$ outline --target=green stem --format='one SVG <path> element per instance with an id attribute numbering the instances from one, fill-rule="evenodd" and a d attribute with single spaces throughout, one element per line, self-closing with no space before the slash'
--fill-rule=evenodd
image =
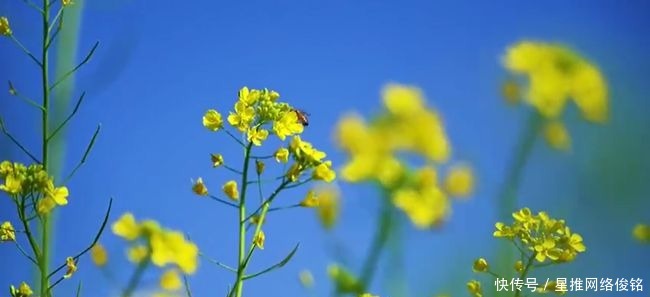
<path id="1" fill-rule="evenodd" d="M 140 262 L 136 268 L 127 285 L 122 294 L 122 297 L 130 297 L 138 286 L 143 275 L 150 262 L 150 257 L 147 257 L 147 258 Z"/>
<path id="2" fill-rule="evenodd" d="M 535 251 L 528 259 L 528 261 L 524 269 L 521 274 L 520 279 L 524 280 L 526 277 L 534 261 L 536 255 Z M 514 297 L 519 297 L 521 293 L 521 290 L 515 290 L 515 292 Z"/>
<path id="3" fill-rule="evenodd" d="M 49 76 L 48 46 L 50 42 L 50 36 L 49 25 L 50 11 L 49 0 L 43 0 L 43 29 L 42 52 L 41 64 L 42 76 L 43 99 L 42 122 L 42 161 L 43 169 L 50 174 L 48 170 L 49 164 L 48 160 L 49 152 L 49 140 L 48 115 L 50 103 L 50 97 Z M 49 280 L 48 275 L 50 260 L 50 230 L 51 232 L 50 214 L 44 214 L 41 226 L 41 244 L 42 252 L 39 263 L 40 277 L 40 297 L 46 297 L 50 296 L 49 291 Z"/>
<path id="4" fill-rule="evenodd" d="M 361 287 L 365 290 L 371 284 L 377 264 L 381 255 L 381 253 L 385 246 L 389 237 L 391 224 L 391 207 L 388 198 L 383 199 L 383 200 L 373 241 L 368 252 L 361 271 L 360 280 Z"/>
<path id="5" fill-rule="evenodd" d="M 238 266 L 236 280 L 233 289 L 229 295 L 230 297 L 234 291 L 236 297 L 241 297 L 243 290 L 243 278 L 245 274 L 246 250 L 245 252 L 246 242 L 246 205 L 245 207 L 246 192 L 248 184 L 248 171 L 250 160 L 250 154 L 253 143 L 249 142 L 245 149 L 244 162 L 242 174 L 239 209 L 239 239 L 238 262 Z"/>

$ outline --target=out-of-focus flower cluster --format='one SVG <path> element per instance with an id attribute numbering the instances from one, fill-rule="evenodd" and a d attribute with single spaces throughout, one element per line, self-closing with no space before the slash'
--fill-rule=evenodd
<path id="1" fill-rule="evenodd" d="M 198 247 L 193 243 L 187 240 L 182 232 L 163 228 L 155 220 L 144 220 L 138 223 L 132 213 L 124 213 L 112 226 L 113 233 L 129 242 L 129 247 L 127 251 L 127 257 L 133 264 L 146 265 L 150 263 L 158 267 L 167 269 L 162 274 L 160 280 L 161 287 L 166 290 L 172 291 L 180 289 L 182 285 L 179 273 L 192 274 L 196 271 L 198 263 Z M 94 262 L 99 266 L 105 266 L 107 257 L 106 252 L 101 246 L 93 250 L 91 255 Z"/>
<path id="2" fill-rule="evenodd" d="M 551 147 L 564 150 L 569 149 L 571 142 L 569 133 L 560 118 L 568 102 L 573 101 L 586 120 L 595 123 L 601 123 L 607 121 L 609 108 L 607 84 L 599 69 L 594 65 L 574 51 L 562 45 L 528 41 L 524 41 L 513 45 L 507 51 L 503 59 L 504 66 L 515 75 L 524 75 L 528 80 L 528 84 L 523 84 L 511 79 L 503 85 L 503 94 L 509 102 L 514 103 L 523 97 L 526 102 L 531 105 L 547 120 L 543 135 Z"/>
<path id="3" fill-rule="evenodd" d="M 633 231 L 633 235 L 635 239 L 643 243 L 650 243 L 650 226 L 645 224 L 638 224 L 634 227 Z"/>
<path id="4" fill-rule="evenodd" d="M 46 172 L 40 164 L 34 164 L 27 166 L 23 164 L 15 162 L 3 161 L 0 165 L 0 177 L 3 181 L 0 185 L 0 190 L 6 193 L 13 199 L 22 204 L 26 198 L 33 199 L 27 202 L 31 203 L 35 203 L 35 210 L 40 216 L 48 213 L 57 206 L 62 206 L 68 203 L 67 199 L 69 194 L 67 187 L 63 186 L 57 187 L 54 183 L 53 177 Z"/>
<path id="5" fill-rule="evenodd" d="M 514 222 L 510 226 L 500 222 L 496 222 L 496 230 L 493 235 L 499 238 L 504 238 L 510 240 L 533 253 L 535 259 L 541 263 L 548 261 L 559 263 L 572 261 L 580 253 L 584 252 L 586 248 L 583 242 L 582 236 L 577 233 L 572 232 L 563 219 L 552 219 L 546 212 L 540 212 L 535 215 L 527 207 L 513 213 Z"/>
<path id="6" fill-rule="evenodd" d="M 336 132 L 338 144 L 349 156 L 349 160 L 341 170 L 342 178 L 349 182 L 376 181 L 390 193 L 392 203 L 404 212 L 418 228 L 427 228 L 438 225 L 450 215 L 450 201 L 447 196 L 463 197 L 470 194 L 474 186 L 474 178 L 471 168 L 466 165 L 454 165 L 449 167 L 444 183 L 439 182 L 438 166 L 449 162 L 452 149 L 440 115 L 434 109 L 427 107 L 425 98 L 421 90 L 415 87 L 395 84 L 389 84 L 383 90 L 384 110 L 369 121 L 365 121 L 360 115 L 351 114 L 340 120 Z M 414 157 L 422 161 L 410 162 Z"/>

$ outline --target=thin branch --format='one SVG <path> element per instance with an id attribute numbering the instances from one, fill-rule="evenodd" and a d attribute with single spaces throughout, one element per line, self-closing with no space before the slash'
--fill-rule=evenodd
<path id="1" fill-rule="evenodd" d="M 77 112 L 79 108 L 82 103 L 86 93 L 84 92 L 83 92 L 77 102 L 73 110 L 68 116 L 52 133 L 52 134 L 47 137 L 47 141 L 51 140 L 72 118 Z"/>
<path id="2" fill-rule="evenodd" d="M 230 171 L 239 175 L 240 175 L 244 174 L 240 171 L 229 166 L 224 164 L 223 167 Z"/>
<path id="3" fill-rule="evenodd" d="M 50 86 L 49 90 L 52 90 L 66 79 L 72 74 L 89 61 L 92 56 L 97 48 L 100 42 L 96 42 L 86 57 L 75 67 L 71 70 L 64 74 L 60 79 Z"/>
<path id="4" fill-rule="evenodd" d="M 289 186 L 285 187 L 287 189 L 295 188 L 312 181 L 314 179 L 311 177 L 307 179 L 302 181 L 297 182 Z"/>
<path id="5" fill-rule="evenodd" d="M 49 48 L 56 38 L 60 32 L 62 28 L 63 22 L 63 15 L 62 15 L 57 25 L 56 30 L 52 34 L 45 47 L 45 49 L 49 49 Z"/>
<path id="6" fill-rule="evenodd" d="M 186 275 L 184 273 L 183 275 L 183 279 L 186 293 L 187 297 L 192 297 L 192 295 L 188 279 Z"/>
<path id="7" fill-rule="evenodd" d="M 268 212 L 272 212 L 277 211 L 290 209 L 300 207 L 302 206 L 299 204 L 295 204 L 293 205 L 281 207 L 270 208 L 268 211 Z"/>
<path id="8" fill-rule="evenodd" d="M 10 94 L 19 98 L 29 104 L 35 107 L 40 109 L 41 111 L 45 111 L 45 109 L 43 106 L 36 102 L 26 96 L 23 95 L 16 90 L 12 82 L 8 80 L 9 88 L 9 92 Z"/>
<path id="9" fill-rule="evenodd" d="M 79 297 L 81 296 L 82 283 L 80 280 L 76 290 L 76 295 L 74 296 Z"/>
<path id="10" fill-rule="evenodd" d="M 255 160 L 259 159 L 261 160 L 264 159 L 268 159 L 273 158 L 276 156 L 274 155 L 269 155 L 265 156 L 251 156 L 252 159 L 257 159 Z"/>
<path id="11" fill-rule="evenodd" d="M 11 38 L 18 47 L 34 61 L 39 67 L 43 67 L 43 65 L 40 60 L 39 60 L 16 38 L 13 34 L 9 36 L 11 37 Z"/>
<path id="12" fill-rule="evenodd" d="M 36 10 L 41 14 L 44 14 L 44 11 L 37 5 L 33 2 L 28 0 L 22 0 L 23 2 L 32 8 Z"/>
<path id="13" fill-rule="evenodd" d="M 17 241 L 15 241 L 15 243 L 20 252 L 26 257 L 33 263 L 38 267 L 38 263 L 37 262 L 33 257 L 28 254 L 27 253 Z"/>
<path id="14" fill-rule="evenodd" d="M 244 276 L 243 279 L 244 280 L 250 279 L 261 275 L 282 267 L 286 265 L 291 259 L 294 255 L 298 249 L 299 245 L 299 243 L 298 243 L 285 258 L 281 261 L 259 272 L 252 274 Z"/>
<path id="15" fill-rule="evenodd" d="M 31 153 L 7 130 L 2 117 L 0 117 L 0 131 L 1 129 L 3 134 L 4 134 L 17 146 L 35 162 L 39 164 L 41 164 L 41 162 Z"/>
<path id="16" fill-rule="evenodd" d="M 208 197 L 216 201 L 229 206 L 236 208 L 239 206 L 231 202 L 224 199 L 222 199 L 213 195 L 209 195 Z"/>
<path id="17" fill-rule="evenodd" d="M 47 33 L 51 32 L 54 26 L 55 24 L 56 26 L 57 22 L 62 15 L 64 10 L 64 8 L 62 7 L 60 7 L 57 13 L 54 17 L 50 22 L 50 27 L 49 25 Z"/>
<path id="18" fill-rule="evenodd" d="M 237 269 L 231 267 L 218 261 L 211 258 L 202 253 L 199 253 L 200 256 L 212 263 L 222 268 L 235 273 L 237 272 Z"/>
<path id="19" fill-rule="evenodd" d="M 90 141 L 82 158 L 78 164 L 77 165 L 66 178 L 64 184 L 67 183 L 67 182 L 86 161 L 87 158 L 94 145 L 96 139 L 101 129 L 101 125 L 102 124 L 98 125 Z"/>
<path id="20" fill-rule="evenodd" d="M 225 129 L 224 130 L 225 132 L 238 143 L 243 147 L 247 147 L 246 146 L 242 141 L 232 134 L 229 130 Z"/>
<path id="21" fill-rule="evenodd" d="M 272 202 L 282 189 L 285 189 L 285 187 L 288 183 L 289 182 L 285 181 L 277 187 L 274 191 L 269 198 L 264 201 L 254 212 L 244 219 L 244 222 L 248 221 L 251 218 L 257 214 L 264 206 L 264 205 L 269 204 Z"/>
<path id="22" fill-rule="evenodd" d="M 87 246 L 84 250 L 80 252 L 72 258 L 76 261 L 83 255 L 92 249 L 96 245 L 100 238 L 107 224 L 108 220 L 111 210 L 112 206 L 113 198 L 110 198 L 108 207 L 101 225 L 96 235 L 91 244 Z M 48 275 L 48 279 L 61 270 L 66 267 L 66 263 L 64 263 Z"/>

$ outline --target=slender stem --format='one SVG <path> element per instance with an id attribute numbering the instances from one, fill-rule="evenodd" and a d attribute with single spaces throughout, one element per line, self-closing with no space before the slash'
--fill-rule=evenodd
<path id="1" fill-rule="evenodd" d="M 137 287 L 144 273 L 150 262 L 150 258 L 148 257 L 139 263 L 135 270 L 122 294 L 122 297 L 128 297 L 132 296 L 133 293 Z"/>
<path id="2" fill-rule="evenodd" d="M 235 292 L 235 297 L 241 297 L 243 290 L 243 278 L 245 274 L 245 256 L 246 238 L 246 207 L 245 203 L 246 197 L 246 192 L 248 184 L 248 171 L 250 160 L 250 154 L 253 143 L 251 141 L 246 147 L 244 157 L 244 163 L 242 171 L 241 194 L 239 208 L 239 239 L 238 262 L 238 266 L 236 280 L 233 289 L 229 295 L 230 297 Z"/>
<path id="3" fill-rule="evenodd" d="M 48 48 L 50 36 L 49 26 L 50 20 L 50 8 L 48 0 L 43 0 L 43 29 L 42 52 L 41 64 L 43 96 L 42 127 L 42 161 L 43 169 L 49 173 L 49 138 L 48 115 L 50 103 L 49 69 L 48 52 Z M 50 287 L 48 275 L 50 260 L 50 235 L 51 227 L 50 214 L 44 214 L 41 226 L 41 244 L 42 254 L 39 262 L 40 272 L 40 297 L 46 297 L 50 296 L 49 287 Z"/>
<path id="4" fill-rule="evenodd" d="M 360 283 L 363 289 L 369 287 L 372 281 L 381 253 L 387 242 L 391 225 L 391 209 L 389 199 L 383 199 L 382 205 L 380 211 L 378 222 L 373 241 L 368 252 L 365 260 L 363 264 L 360 276 Z"/>
<path id="5" fill-rule="evenodd" d="M 535 251 L 528 259 L 528 261 L 524 269 L 521 274 L 520 278 L 518 279 L 525 279 L 535 259 L 536 253 Z M 519 297 L 521 293 L 521 290 L 515 290 L 515 292 L 514 297 Z"/>

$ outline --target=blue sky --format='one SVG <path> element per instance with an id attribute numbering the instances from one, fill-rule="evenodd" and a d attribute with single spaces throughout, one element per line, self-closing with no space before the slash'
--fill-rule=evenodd
<path id="1" fill-rule="evenodd" d="M 442 114 L 454 148 L 454 159 L 467 161 L 475 167 L 479 176 L 477 191 L 470 200 L 455 203 L 451 221 L 442 230 L 424 232 L 405 225 L 401 234 L 410 296 L 426 296 L 442 290 L 463 291 L 463 282 L 471 276 L 470 265 L 474 257 L 490 255 L 494 242 L 490 235 L 496 215 L 494 199 L 525 117 L 525 108 L 508 108 L 499 97 L 499 86 L 506 75 L 499 62 L 507 45 L 526 39 L 566 43 L 600 66 L 610 85 L 613 118 L 607 127 L 590 126 L 578 120 L 574 112 L 567 115 L 570 128 L 576 135 L 572 154 L 560 154 L 537 144 L 521 188 L 522 204 L 567 216 L 595 247 L 569 271 L 579 277 L 588 272 L 603 277 L 649 277 L 638 259 L 648 252 L 630 242 L 628 229 L 637 221 L 647 220 L 649 186 L 629 181 L 623 185 L 637 189 L 626 199 L 611 197 L 595 202 L 586 197 L 592 185 L 587 172 L 613 156 L 598 154 L 598 148 L 616 139 L 639 157 L 620 166 L 623 173 L 634 167 L 640 181 L 650 176 L 647 136 L 650 126 L 647 118 L 650 69 L 650 7 L 645 1 L 519 1 L 485 2 L 431 1 L 259 1 L 228 3 L 213 1 L 87 1 L 83 15 L 80 53 L 85 53 L 97 39 L 101 44 L 90 64 L 79 72 L 76 94 L 86 89 L 87 99 L 69 131 L 68 170 L 74 165 L 98 122 L 103 129 L 90 160 L 69 185 L 72 195 L 58 222 L 57 256 L 64 257 L 91 239 L 110 196 L 115 198 L 113 219 L 126 210 L 141 218 L 155 218 L 165 225 L 188 232 L 206 254 L 230 263 L 235 262 L 235 212 L 190 194 L 190 179 L 202 176 L 216 188 L 228 175 L 210 169 L 208 154 L 215 151 L 235 152 L 236 146 L 206 132 L 199 119 L 207 108 L 229 109 L 240 86 L 277 89 L 284 99 L 312 114 L 304 137 L 329 153 L 335 164 L 341 164 L 346 157 L 336 149 L 332 136 L 333 126 L 346 111 L 356 111 L 368 116 L 379 109 L 379 93 L 384 83 L 397 82 L 419 86 Z M 361 258 L 369 242 L 377 203 L 377 193 L 367 186 L 341 184 L 344 206 L 341 222 L 332 236 L 322 231 L 311 211 L 299 210 L 278 213 L 267 226 L 267 248 L 254 259 L 254 269 L 281 259 L 297 241 L 302 247 L 287 267 L 246 284 L 248 296 L 306 296 L 296 279 L 300 269 L 311 269 L 316 277 L 318 296 L 327 296 L 329 289 L 324 268 L 334 259 L 325 247 L 334 237 L 346 244 L 351 259 Z M 0 40 L 0 81 L 11 79 L 24 89 L 35 88 L 36 69 L 6 40 Z M 37 113 L 1 92 L 0 113 L 29 144 L 37 144 Z M 40 28 L 32 13 L 19 1 L 1 1 L 0 14 L 11 16 L 13 32 L 34 49 Z M 223 293 L 234 277 L 203 260 L 197 275 L 190 278 L 196 297 Z M 88 289 L 106 294 L 109 285 L 94 268 L 84 264 L 80 276 Z M 11 265 L 0 266 L 0 279 L 16 282 L 27 277 L 27 266 L 12 256 Z M 107 233 L 102 241 L 115 258 L 122 258 L 122 242 Z M 388 297 L 388 290 L 381 279 L 373 284 L 373 291 Z M 130 274 L 131 267 L 116 260 L 115 274 Z M 0 219 L 9 215 L 10 202 L 0 201 Z M 0 254 L 5 259 L 15 251 L 8 246 L 0 246 Z M 75 288 L 76 282 L 62 284 L 62 292 Z M 26 161 L 16 149 L 10 149 L 10 156 Z M 599 264 L 610 257 L 616 264 Z M 628 252 L 620 255 L 619 241 Z M 153 276 L 144 283 L 155 285 Z M 355 271 L 361 263 L 351 261 Z M 462 279 L 450 280 L 449 273 Z"/>

